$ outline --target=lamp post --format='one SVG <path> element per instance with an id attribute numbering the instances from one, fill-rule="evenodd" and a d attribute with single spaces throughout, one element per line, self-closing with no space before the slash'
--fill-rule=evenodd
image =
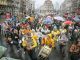
<path id="1" fill-rule="evenodd" d="M 77 8 L 79 8 L 80 0 L 78 0 L 77 3 Z"/>
<path id="2" fill-rule="evenodd" d="M 32 3 L 31 5 L 31 17 L 32 15 Z"/>

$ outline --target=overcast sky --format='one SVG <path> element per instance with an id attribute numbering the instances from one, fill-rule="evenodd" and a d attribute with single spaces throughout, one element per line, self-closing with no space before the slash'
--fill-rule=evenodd
<path id="1" fill-rule="evenodd" d="M 35 8 L 39 8 L 42 4 L 43 6 L 43 4 L 45 0 L 35 0 Z M 55 7 L 59 7 L 57 6 L 61 5 L 61 3 L 65 0 L 50 0 L 53 2 L 54 6 Z"/>

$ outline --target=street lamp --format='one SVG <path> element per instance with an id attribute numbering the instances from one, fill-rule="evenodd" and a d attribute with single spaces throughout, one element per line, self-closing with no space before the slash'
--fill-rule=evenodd
<path id="1" fill-rule="evenodd" d="M 32 3 L 31 5 L 31 16 L 32 14 Z"/>
<path id="2" fill-rule="evenodd" d="M 77 8 L 79 8 L 80 1 L 78 0 L 77 3 Z"/>

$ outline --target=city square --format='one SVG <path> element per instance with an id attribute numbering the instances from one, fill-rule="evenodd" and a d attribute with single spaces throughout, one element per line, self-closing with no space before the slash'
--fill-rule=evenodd
<path id="1" fill-rule="evenodd" d="M 80 0 L 0 0 L 0 60 L 80 60 Z"/>

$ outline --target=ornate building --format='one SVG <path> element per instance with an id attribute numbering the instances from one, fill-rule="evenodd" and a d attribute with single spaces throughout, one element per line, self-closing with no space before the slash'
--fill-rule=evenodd
<path id="1" fill-rule="evenodd" d="M 72 11 L 72 1 L 70 0 L 65 0 L 62 4 L 60 8 L 61 11 L 60 11 L 62 14 L 67 13 L 71 13 Z"/>
<path id="2" fill-rule="evenodd" d="M 45 16 L 51 14 L 55 13 L 54 12 L 54 8 L 53 4 L 51 0 L 46 0 L 43 5 L 38 9 L 40 10 L 38 10 L 40 15 Z"/>
<path id="3" fill-rule="evenodd" d="M 4 14 L 8 12 L 12 14 L 11 15 L 19 16 L 17 17 L 20 19 L 25 16 L 27 15 L 31 15 L 34 11 L 35 9 L 35 5 L 34 1 L 30 0 L 0 0 L 0 15 L 3 14 L 1 15 L 6 15 Z"/>
<path id="4" fill-rule="evenodd" d="M 75 12 L 80 15 L 80 0 L 72 0 L 72 4 L 73 2 L 72 7 L 72 12 Z"/>
<path id="5" fill-rule="evenodd" d="M 26 14 L 26 0 L 21 0 L 20 3 L 20 13 L 22 16 L 23 18 L 24 14 Z"/>
<path id="6" fill-rule="evenodd" d="M 35 10 L 35 2 L 32 0 L 26 0 L 26 14 L 29 15 L 33 15 Z"/>
<path id="7" fill-rule="evenodd" d="M 14 10 L 13 8 L 14 14 L 12 15 L 18 16 L 20 12 L 20 6 L 21 0 L 13 0 L 12 6 L 13 4 L 14 8 Z"/>
<path id="8" fill-rule="evenodd" d="M 73 13 L 71 14 L 75 13 L 75 12 L 80 14 L 80 0 L 65 0 L 61 6 L 60 10 L 62 10 L 60 12 L 64 14 L 65 13 Z"/>
<path id="9" fill-rule="evenodd" d="M 13 1 L 11 0 L 0 0 L 0 15 L 2 14 L 6 14 L 4 13 L 8 12 L 12 14 L 13 14 L 13 7 L 15 6 L 12 5 Z"/>

